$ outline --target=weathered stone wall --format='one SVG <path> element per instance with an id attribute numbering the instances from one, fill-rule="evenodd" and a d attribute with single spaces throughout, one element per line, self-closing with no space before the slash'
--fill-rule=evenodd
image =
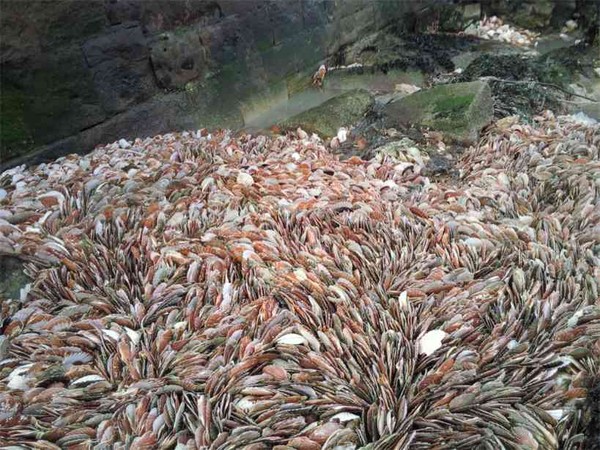
<path id="1" fill-rule="evenodd" d="M 72 152 L 87 152 L 96 145 L 117 139 L 156 134 L 169 130 L 213 126 L 235 127 L 244 124 L 240 104 L 249 94 L 259 92 L 301 71 L 310 71 L 340 48 L 371 32 L 401 21 L 406 13 L 430 4 L 432 0 L 405 1 L 339 0 L 54 0 L 16 0 L 2 3 L 0 56 L 1 72 L 1 116 L 0 169 L 20 156 L 40 153 L 46 158 Z"/>

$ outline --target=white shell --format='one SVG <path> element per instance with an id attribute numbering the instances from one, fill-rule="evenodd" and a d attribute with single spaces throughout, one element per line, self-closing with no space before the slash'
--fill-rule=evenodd
<path id="1" fill-rule="evenodd" d="M 294 274 L 299 281 L 304 281 L 308 279 L 308 278 L 304 269 L 300 268 L 296 270 L 295 269 Z"/>
<path id="2" fill-rule="evenodd" d="M 291 333 L 282 336 L 278 338 L 276 342 L 279 344 L 294 345 L 298 345 L 307 344 L 307 340 L 302 336 L 298 334 Z"/>
<path id="3" fill-rule="evenodd" d="M 75 380 L 71 383 L 72 385 L 83 384 L 87 384 L 105 380 L 105 378 L 101 376 L 97 375 L 88 375 Z"/>
<path id="4" fill-rule="evenodd" d="M 231 283 L 227 282 L 223 284 L 222 299 L 220 306 L 220 309 L 227 309 L 231 303 L 232 298 L 233 294 L 233 287 Z"/>
<path id="5" fill-rule="evenodd" d="M 11 389 L 20 390 L 27 390 L 30 388 L 28 384 L 30 378 L 27 373 L 29 369 L 34 364 L 28 364 L 15 368 L 10 374 L 7 378 L 8 380 L 7 387 Z"/>
<path id="6" fill-rule="evenodd" d="M 236 407 L 241 410 L 245 412 L 247 412 L 254 406 L 254 402 L 245 398 L 243 398 L 236 402 Z"/>
<path id="7" fill-rule="evenodd" d="M 188 323 L 187 321 L 181 321 L 179 322 L 178 322 L 173 325 L 173 329 L 177 331 L 183 330 L 187 327 Z"/>
<path id="8" fill-rule="evenodd" d="M 120 336 L 119 333 L 113 330 L 106 329 L 102 329 L 103 333 L 112 339 L 116 341 L 118 341 Z"/>
<path id="9" fill-rule="evenodd" d="M 141 336 L 139 332 L 133 330 L 127 327 L 124 327 L 127 334 L 132 343 L 137 346 L 138 342 L 139 344 L 140 338 Z"/>
<path id="10" fill-rule="evenodd" d="M 442 330 L 432 330 L 423 335 L 419 342 L 419 352 L 427 355 L 428 356 L 432 354 L 439 349 L 442 345 L 442 341 L 448 334 Z"/>
<path id="11" fill-rule="evenodd" d="M 237 178 L 237 183 L 240 184 L 244 186 L 251 186 L 254 184 L 254 180 L 252 176 L 250 174 L 243 172 L 239 172 Z"/>
<path id="12" fill-rule="evenodd" d="M 212 177 L 208 177 L 204 179 L 201 184 L 201 187 L 203 191 L 210 187 L 214 185 L 214 180 Z"/>
<path id="13" fill-rule="evenodd" d="M 120 139 L 118 142 L 119 147 L 123 149 L 130 148 L 131 146 L 131 145 L 128 141 L 124 139 Z"/>
<path id="14" fill-rule="evenodd" d="M 408 298 L 407 293 L 406 291 L 403 291 L 400 295 L 398 299 L 399 304 L 402 309 L 407 309 L 409 306 Z"/>
<path id="15" fill-rule="evenodd" d="M 561 409 L 557 409 L 555 410 L 547 410 L 546 413 L 547 413 L 556 420 L 558 421 L 562 419 L 564 417 L 565 413 L 565 411 Z"/>
<path id="16" fill-rule="evenodd" d="M 23 303 L 27 298 L 27 296 L 31 289 L 31 283 L 29 283 L 24 286 L 24 287 L 20 289 L 20 299 Z"/>
<path id="17" fill-rule="evenodd" d="M 8 383 L 7 382 L 7 387 L 11 389 L 17 390 L 21 390 L 25 391 L 29 389 L 29 385 L 28 384 L 29 378 L 26 376 L 17 375 L 13 377 L 12 377 Z"/>
<path id="18" fill-rule="evenodd" d="M 404 94 L 411 94 L 421 90 L 421 88 L 412 84 L 400 83 L 401 84 L 396 84 L 395 89 L 395 90 Z"/>
<path id="19" fill-rule="evenodd" d="M 360 419 L 360 416 L 351 413 L 345 412 L 341 412 L 331 417 L 331 420 L 336 419 L 341 423 L 344 423 L 358 419 Z"/>
<path id="20" fill-rule="evenodd" d="M 244 260 L 248 260 L 249 259 L 253 257 L 251 256 L 255 255 L 255 252 L 253 250 L 244 250 L 242 255 L 242 259 Z"/>

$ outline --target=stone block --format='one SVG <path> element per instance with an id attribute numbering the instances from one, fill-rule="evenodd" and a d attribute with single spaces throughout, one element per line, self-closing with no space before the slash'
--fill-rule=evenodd
<path id="1" fill-rule="evenodd" d="M 371 95 L 365 90 L 353 90 L 336 97 L 332 98 L 321 105 L 292 117 L 280 123 L 281 128 L 294 130 L 299 127 L 310 133 L 316 133 L 324 138 L 330 138 L 336 135 L 340 127 L 352 125 L 363 117 L 366 112 L 373 106 L 374 101 Z"/>
<path id="2" fill-rule="evenodd" d="M 430 89 L 417 92 L 387 105 L 383 110 L 386 126 L 391 127 L 413 124 L 442 132 L 450 140 L 465 143 L 473 142 L 478 139 L 481 129 L 493 120 L 493 101 L 490 87 L 487 83 L 479 81 L 460 83 L 436 86 Z"/>
<path id="3" fill-rule="evenodd" d="M 198 78 L 206 71 L 207 57 L 207 52 L 197 27 L 191 27 L 178 32 L 166 32 L 155 38 L 151 45 L 150 52 L 152 64 L 156 77 L 161 87 L 166 89 L 181 88 L 187 83 Z"/>

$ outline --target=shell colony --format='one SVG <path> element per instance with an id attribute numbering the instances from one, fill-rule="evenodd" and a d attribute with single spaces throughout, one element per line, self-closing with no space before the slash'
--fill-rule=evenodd
<path id="1" fill-rule="evenodd" d="M 84 156 L 69 156 L 42 166 L 12 169 L 0 176 L 5 198 L 0 205 L 0 252 L 25 258 L 32 282 L 19 299 L 4 300 L 2 315 L 11 316 L 0 342 L 0 442 L 12 448 L 77 449 L 466 449 L 582 449 L 586 419 L 584 403 L 591 380 L 598 375 L 600 350 L 600 128 L 547 113 L 529 125 L 506 119 L 491 127 L 478 146 L 466 150 L 457 161 L 458 179 L 429 179 L 421 175 L 422 163 L 385 156 L 364 162 L 356 157 L 341 162 L 317 137 L 299 132 L 272 138 L 200 130 L 112 144 Z"/>
<path id="2" fill-rule="evenodd" d="M 505 24 L 499 17 L 493 16 L 489 18 L 485 18 L 466 30 L 466 34 L 471 34 L 487 40 L 493 40 L 512 44 L 517 46 L 528 47 L 536 44 L 539 34 L 523 29 L 517 29 L 508 24 Z"/>

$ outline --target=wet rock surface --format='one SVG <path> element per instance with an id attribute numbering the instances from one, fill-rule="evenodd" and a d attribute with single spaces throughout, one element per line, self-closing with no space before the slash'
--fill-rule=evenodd
<path id="1" fill-rule="evenodd" d="M 600 382 L 598 382 L 590 391 L 587 401 L 587 404 L 589 416 L 589 422 L 586 434 L 587 438 L 585 444 L 587 450 L 600 450 Z"/>
<path id="2" fill-rule="evenodd" d="M 568 93 L 573 91 L 573 83 L 579 80 L 582 76 L 594 78 L 593 69 L 599 58 L 596 54 L 596 48 L 583 44 L 565 49 L 554 50 L 542 55 L 529 55 L 512 53 L 482 54 L 469 64 L 462 74 L 455 79 L 459 81 L 470 81 L 487 78 L 493 94 L 495 105 L 495 116 L 499 118 L 517 114 L 525 118 L 540 113 L 547 108 L 557 112 L 566 112 L 570 105 L 564 100 L 573 100 Z"/>
<path id="3" fill-rule="evenodd" d="M 3 44 L 0 54 L 2 131 L 0 135 L 0 171 L 8 160 L 36 151 L 47 152 L 91 151 L 95 145 L 121 138 L 123 132 L 113 120 L 138 108 L 146 109 L 146 115 L 138 115 L 135 128 L 148 130 L 145 136 L 163 132 L 161 123 L 169 123 L 172 130 L 190 127 L 213 126 L 213 117 L 227 116 L 241 99 L 299 72 L 307 70 L 364 36 L 384 28 L 391 22 L 401 23 L 407 11 L 428 4 L 431 0 L 380 2 L 361 0 L 336 4 L 326 0 L 233 0 L 211 1 L 119 0 L 95 1 L 65 0 L 58 2 L 31 0 L 26 2 L 4 2 L 0 19 Z M 233 127 L 236 121 L 221 122 L 220 126 Z M 102 130 L 88 133 L 94 127 Z"/>
<path id="4" fill-rule="evenodd" d="M 158 92 L 149 58 L 150 54 L 141 27 L 135 24 L 112 26 L 111 32 L 85 42 L 82 48 L 86 63 L 91 73 L 95 89 L 98 94 L 101 105 L 107 115 L 118 113 L 123 111 L 129 107 L 148 99 Z"/>
<path id="5" fill-rule="evenodd" d="M 448 156 L 436 154 L 432 154 L 429 159 L 424 169 L 423 174 L 426 176 L 441 176 L 454 175 L 456 171 L 455 172 L 455 167 L 456 163 L 451 159 Z"/>
<path id="6" fill-rule="evenodd" d="M 392 127 L 404 123 L 412 123 L 443 132 L 447 138 L 461 142 L 473 142 L 478 138 L 480 130 L 485 126 L 490 123 L 493 117 L 493 103 L 490 88 L 486 82 L 475 81 L 477 82 L 441 85 L 415 93 L 385 106 L 383 113 L 388 127 Z"/>
<path id="7" fill-rule="evenodd" d="M 353 90 L 332 99 L 315 108 L 309 110 L 299 114 L 284 121 L 279 124 L 282 129 L 290 130 L 294 130 L 299 127 L 310 133 L 316 133 L 322 137 L 329 138 L 334 137 L 338 132 L 339 128 L 359 121 L 372 107 L 374 103 L 373 97 L 366 90 Z"/>
<path id="8" fill-rule="evenodd" d="M 195 0 L 186 2 L 115 0 L 88 3 L 73 0 L 51 3 L 33 0 L 15 9 L 16 2 L 8 2 L 1 19 L 3 46 L 0 59 L 2 66 L 2 122 L 0 170 L 31 159 L 19 155 L 32 155 L 31 161 L 48 160 L 57 155 L 90 151 L 95 145 L 124 137 L 146 136 L 175 129 L 204 126 L 242 127 L 247 113 L 239 107 L 257 93 L 266 92 L 286 82 L 292 95 L 294 82 L 304 90 L 312 72 L 323 61 L 330 65 L 363 64 L 355 72 L 380 77 L 403 71 L 419 74 L 411 84 L 435 84 L 458 68 L 463 68 L 483 52 L 495 52 L 502 48 L 513 53 L 519 52 L 495 42 L 483 43 L 472 36 L 438 34 L 434 31 L 455 31 L 476 19 L 478 4 L 436 8 L 431 1 L 405 2 L 372 2 L 363 0 L 337 5 L 326 0 L 242 1 L 215 1 Z M 499 117 L 515 113 L 526 116 L 557 103 L 548 90 L 519 86 L 495 86 Z M 562 67 L 584 67 L 590 78 L 589 53 L 557 51 L 551 57 Z M 578 4 L 574 14 L 568 4 L 561 13 L 556 3 L 551 14 L 559 20 L 573 16 L 582 32 L 587 18 Z M 483 2 L 481 12 L 487 14 L 500 7 Z M 522 104 L 510 105 L 497 100 L 519 99 Z M 510 6 L 501 12 L 510 17 L 514 8 Z M 531 105 L 521 99 L 528 96 L 533 99 Z"/>
<path id="9" fill-rule="evenodd" d="M 150 57 L 156 78 L 160 87 L 167 89 L 171 89 L 184 87 L 186 83 L 195 80 L 207 72 L 208 49 L 201 45 L 200 29 L 191 29 L 177 33 L 165 32 L 155 38 L 150 45 Z"/>
<path id="10" fill-rule="evenodd" d="M 394 69 L 405 70 L 418 70 L 429 75 L 434 75 L 455 70 L 453 58 L 465 52 L 476 49 L 480 44 L 480 40 L 469 36 L 408 33 L 392 28 L 390 30 L 363 38 L 355 44 L 346 48 L 337 54 L 333 64 L 358 63 L 376 70 L 386 72 Z"/>
<path id="11" fill-rule="evenodd" d="M 600 105 L 599 101 L 594 103 L 586 103 L 573 107 L 574 110 L 580 110 L 589 117 L 598 121 L 600 121 Z"/>
<path id="12" fill-rule="evenodd" d="M 0 254 L 0 298 L 9 299 L 19 299 L 21 289 L 25 287 L 26 284 L 30 282 L 29 278 L 25 275 L 23 265 L 24 263 L 21 259 L 3 254 Z"/>

